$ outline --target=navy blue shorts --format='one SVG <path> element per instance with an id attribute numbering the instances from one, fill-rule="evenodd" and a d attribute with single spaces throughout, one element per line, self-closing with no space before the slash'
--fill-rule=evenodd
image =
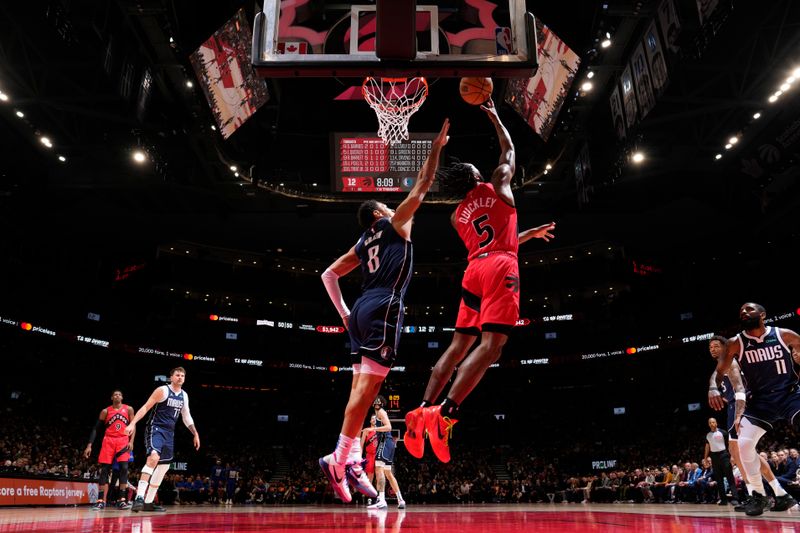
<path id="1" fill-rule="evenodd" d="M 754 424 L 768 431 L 772 429 L 775 423 L 780 420 L 785 420 L 792 424 L 800 420 L 796 417 L 800 411 L 800 391 L 795 390 L 773 392 L 764 394 L 757 398 L 749 398 L 746 406 L 744 415 Z"/>
<path id="2" fill-rule="evenodd" d="M 351 352 L 354 364 L 359 364 L 362 357 L 366 357 L 386 367 L 391 367 L 395 359 L 404 317 L 404 307 L 403 302 L 399 295 L 390 291 L 382 290 L 371 290 L 366 292 L 357 300 L 352 309 L 349 321 L 349 330 L 351 345 Z"/>
<path id="3" fill-rule="evenodd" d="M 147 426 L 145 432 L 145 444 L 148 457 L 154 451 L 160 455 L 159 464 L 168 464 L 174 459 L 174 432 L 155 426 Z"/>
<path id="4" fill-rule="evenodd" d="M 392 466 L 396 447 L 394 439 L 390 433 L 386 433 L 385 438 L 378 445 L 375 460 L 383 462 L 385 466 Z"/>

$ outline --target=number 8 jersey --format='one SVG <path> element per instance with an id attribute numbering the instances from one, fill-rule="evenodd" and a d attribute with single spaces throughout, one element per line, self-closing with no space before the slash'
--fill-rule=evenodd
<path id="1" fill-rule="evenodd" d="M 747 390 L 753 392 L 755 398 L 772 393 L 789 392 L 798 385 L 798 376 L 795 372 L 791 351 L 781 337 L 778 329 L 768 325 L 762 337 L 754 337 L 743 332 L 738 335 L 739 347 L 738 361 L 743 373 L 747 378 Z"/>
<path id="2" fill-rule="evenodd" d="M 413 250 L 412 243 L 399 235 L 388 218 L 381 218 L 363 233 L 355 247 L 355 251 L 360 260 L 363 277 L 362 292 L 374 289 L 383 289 L 399 294 L 403 298 L 410 281 L 413 268 Z"/>
<path id="3" fill-rule="evenodd" d="M 468 259 L 472 260 L 480 255 L 491 252 L 507 252 L 516 256 L 518 251 L 518 236 L 517 213 L 515 208 L 509 205 L 497 195 L 491 183 L 478 183 L 466 196 L 457 208 L 452 219 L 458 233 L 468 250 Z"/>

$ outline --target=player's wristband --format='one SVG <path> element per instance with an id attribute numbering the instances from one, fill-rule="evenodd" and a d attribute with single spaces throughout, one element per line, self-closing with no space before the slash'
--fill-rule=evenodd
<path id="1" fill-rule="evenodd" d="M 746 400 L 746 393 L 740 392 L 736 392 L 735 395 L 735 400 L 747 401 Z"/>
<path id="2" fill-rule="evenodd" d="M 709 387 L 709 392 L 715 392 L 719 393 L 719 389 L 716 387 Z"/>

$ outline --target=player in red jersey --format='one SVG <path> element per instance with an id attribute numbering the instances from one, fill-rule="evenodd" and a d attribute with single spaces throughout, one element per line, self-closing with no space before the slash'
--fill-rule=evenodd
<path id="1" fill-rule="evenodd" d="M 375 415 L 370 416 L 370 426 L 362 430 L 361 437 L 361 441 L 365 456 L 364 472 L 365 472 L 370 482 L 373 482 L 375 471 L 375 461 L 377 449 L 377 436 L 376 425 L 377 419 Z"/>
<path id="2" fill-rule="evenodd" d="M 518 244 L 533 238 L 551 239 L 554 222 L 517 234 L 517 215 L 510 183 L 515 171 L 515 152 L 510 136 L 497 114 L 494 104 L 491 99 L 481 106 L 495 127 L 501 146 L 500 160 L 489 182 L 484 182 L 478 170 L 472 164 L 458 163 L 441 169 L 436 173 L 443 189 L 465 197 L 451 215 L 451 222 L 467 248 L 469 263 L 462 281 L 462 298 L 456 322 L 456 332 L 450 345 L 434 367 L 421 406 L 405 415 L 407 430 L 403 441 L 410 454 L 422 458 L 426 431 L 435 454 L 443 463 L 450 460 L 448 441 L 453 426 L 456 422 L 460 405 L 482 378 L 487 368 L 498 359 L 511 331 L 519 317 L 519 291 Z M 433 405 L 458 365 L 460 369 L 442 405 Z M 480 345 L 467 356 L 468 351 L 480 336 Z"/>
<path id="3" fill-rule="evenodd" d="M 128 461 L 133 442 L 134 435 L 127 436 L 126 432 L 129 422 L 134 418 L 134 412 L 131 407 L 122 403 L 123 395 L 120 390 L 114 390 L 111 397 L 112 405 L 102 410 L 96 424 L 92 429 L 87 446 L 84 451 L 84 457 L 88 458 L 91 454 L 93 443 L 98 432 L 104 429 L 104 435 L 98 461 L 101 467 L 100 474 L 98 500 L 92 507 L 93 510 L 101 510 L 105 508 L 104 496 L 108 483 L 111 466 L 115 459 L 119 464 L 119 484 L 121 497 L 117 504 L 118 509 L 129 509 L 131 504 L 126 501 L 125 495 L 127 486 Z"/>

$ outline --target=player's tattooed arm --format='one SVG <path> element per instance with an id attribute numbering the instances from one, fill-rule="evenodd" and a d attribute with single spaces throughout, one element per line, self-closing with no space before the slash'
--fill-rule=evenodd
<path id="1" fill-rule="evenodd" d="M 796 364 L 800 364 L 800 336 L 792 330 L 781 328 L 780 327 L 779 332 L 781 338 L 791 350 L 792 358 Z"/>
<path id="2" fill-rule="evenodd" d="M 711 407 L 715 410 L 719 411 L 725 407 L 725 403 L 718 388 L 716 379 L 717 371 L 715 370 L 712 374 L 709 382 L 708 395 L 708 402 Z"/>
<path id="3" fill-rule="evenodd" d="M 728 372 L 728 377 L 730 380 L 735 393 L 735 409 L 734 426 L 738 433 L 739 429 L 739 424 L 744 412 L 746 403 L 745 399 L 746 397 L 745 389 L 739 366 L 737 362 L 733 360 Z"/>

